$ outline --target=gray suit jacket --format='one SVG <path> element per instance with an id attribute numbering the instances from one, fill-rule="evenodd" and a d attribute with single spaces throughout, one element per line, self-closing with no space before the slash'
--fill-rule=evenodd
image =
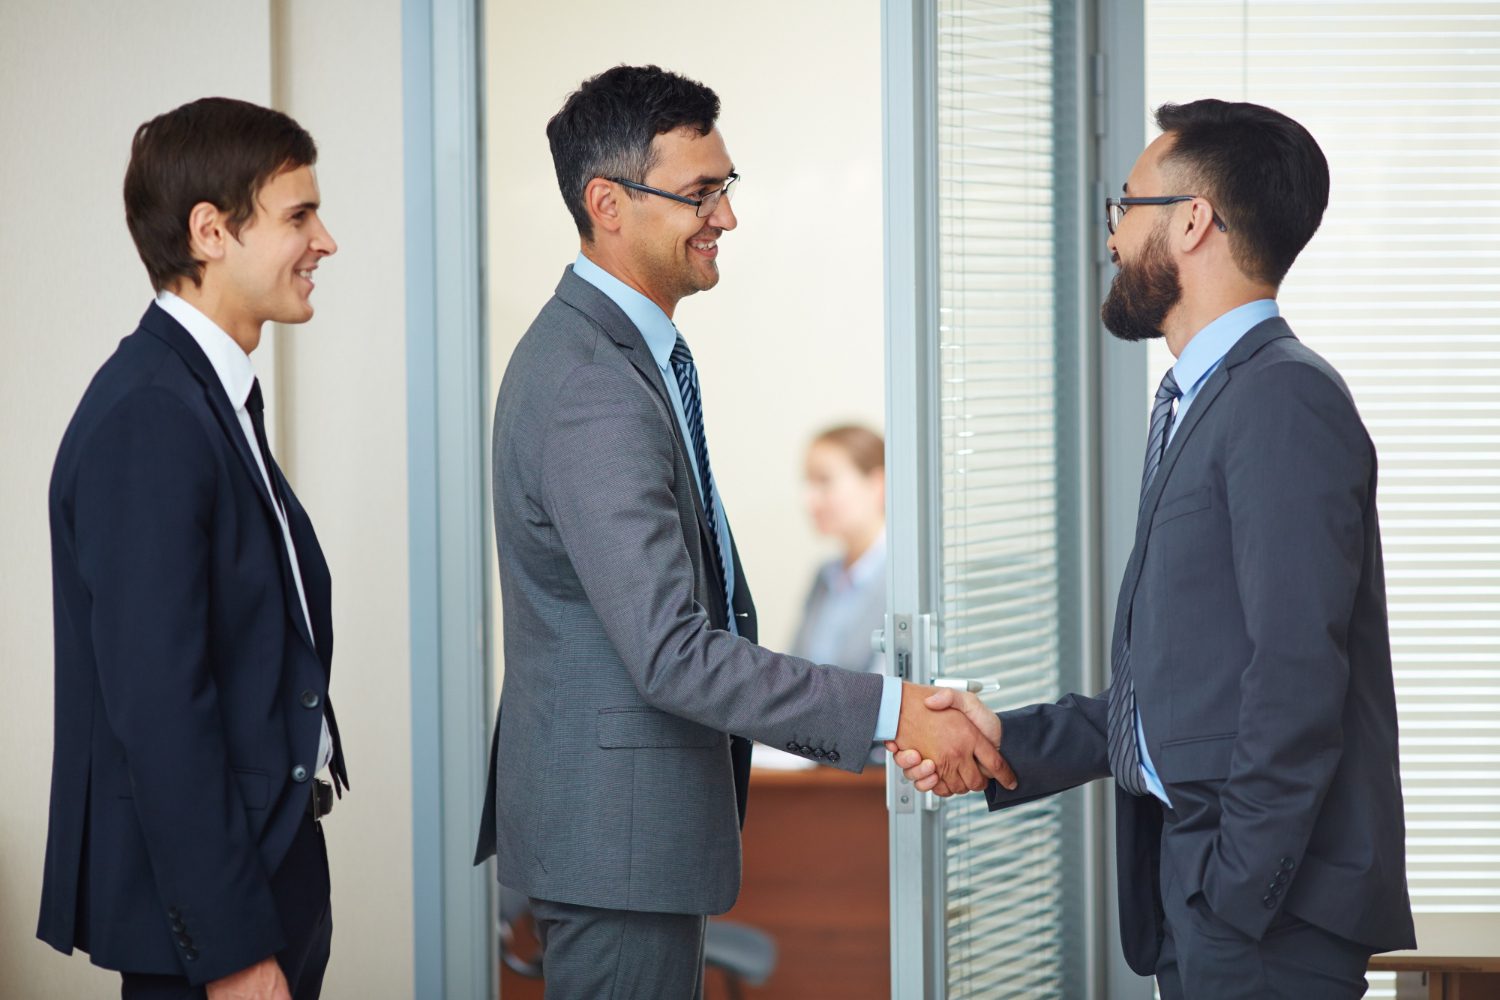
<path id="1" fill-rule="evenodd" d="M 736 901 L 750 738 L 857 773 L 868 758 L 882 691 L 881 677 L 824 667 L 758 647 L 753 606 L 736 551 L 736 607 L 740 636 L 727 631 L 722 585 L 710 556 L 707 524 L 683 441 L 658 368 L 638 330 L 608 297 L 569 269 L 511 357 L 499 392 L 493 439 L 494 511 L 503 601 L 505 673 L 477 862 L 495 852 L 500 881 L 531 896 L 592 907 L 690 914 L 724 913 Z"/>
<path id="2" fill-rule="evenodd" d="M 1161 865 L 1225 923 L 1258 940 L 1280 909 L 1377 951 L 1412 947 L 1414 935 L 1405 876 L 1404 819 L 1381 544 L 1376 508 L 1376 453 L 1343 380 L 1327 362 L 1299 342 L 1285 322 L 1275 318 L 1253 328 L 1231 350 L 1183 418 L 1143 503 L 1117 606 L 1116 630 L 1128 628 L 1137 703 L 1153 761 L 1174 808 L 1165 838 L 1159 800 L 1116 793 L 1122 939 L 1126 956 L 1137 973 L 1152 974 L 1161 941 Z M 1020 779 L 1016 793 L 990 783 L 990 807 L 999 809 L 1107 776 L 1107 693 L 1002 713 L 1004 752 Z"/>

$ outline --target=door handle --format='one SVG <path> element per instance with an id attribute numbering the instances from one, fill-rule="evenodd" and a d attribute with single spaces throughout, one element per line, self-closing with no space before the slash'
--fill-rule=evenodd
<path id="1" fill-rule="evenodd" d="M 934 686 L 953 689 L 977 694 L 998 692 L 1002 690 L 1001 682 L 995 678 L 979 678 L 975 679 L 961 678 L 937 678 L 932 682 Z"/>

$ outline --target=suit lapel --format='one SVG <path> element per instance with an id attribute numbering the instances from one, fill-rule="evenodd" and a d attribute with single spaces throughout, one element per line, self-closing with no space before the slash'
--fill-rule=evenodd
<path id="1" fill-rule="evenodd" d="M 301 608 L 289 556 L 281 537 L 281 530 L 274 503 L 233 407 L 212 364 L 192 336 L 168 314 L 154 303 L 148 309 L 141 322 L 141 328 L 161 339 L 181 357 L 202 385 L 211 409 L 231 447 L 244 466 L 274 534 L 277 557 L 283 582 L 284 603 L 297 633 L 316 655 L 317 651 Z M 274 461 L 267 475 L 280 477 Z"/>
<path id="2" fill-rule="evenodd" d="M 274 503 L 260 474 L 258 465 L 238 421 L 236 413 L 212 364 L 192 336 L 166 312 L 153 302 L 142 319 L 141 326 L 165 342 L 180 355 L 203 386 L 211 408 L 225 435 L 249 474 L 255 491 L 260 498 L 269 517 L 275 518 Z"/>
<path id="3" fill-rule="evenodd" d="M 1233 345 L 1221 364 L 1201 390 L 1168 444 L 1160 468 L 1140 504 L 1135 542 L 1123 579 L 1116 612 L 1115 631 L 1117 637 L 1128 621 L 1150 535 L 1151 524 L 1172 471 L 1193 432 L 1210 411 L 1214 403 L 1231 380 L 1233 370 L 1275 339 L 1294 336 L 1288 325 L 1278 316 L 1254 326 Z"/>
<path id="4" fill-rule="evenodd" d="M 696 468 L 696 460 L 686 445 L 660 370 L 641 333 L 615 302 L 595 286 L 575 274 L 569 264 L 556 290 L 556 295 L 600 324 L 630 362 L 653 389 L 665 410 L 674 445 L 689 470 Z M 714 536 L 709 527 L 705 505 L 695 478 L 690 471 L 688 486 L 693 499 L 702 545 L 710 546 Z M 721 579 L 715 588 L 723 605 L 723 583 Z"/>

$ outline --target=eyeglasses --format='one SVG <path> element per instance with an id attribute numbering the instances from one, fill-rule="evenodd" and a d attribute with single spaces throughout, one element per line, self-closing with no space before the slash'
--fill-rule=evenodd
<path id="1" fill-rule="evenodd" d="M 723 187 L 709 193 L 700 199 L 690 198 L 618 177 L 609 177 L 604 179 L 619 184 L 630 189 L 659 196 L 694 207 L 698 218 L 706 218 L 712 215 L 718 206 L 721 198 L 728 197 L 732 200 L 733 192 L 741 177 L 736 173 L 730 173 Z"/>
<path id="2" fill-rule="evenodd" d="M 1106 220 L 1109 233 L 1113 235 L 1129 207 L 1138 205 L 1163 206 L 1194 200 L 1200 197 L 1195 195 L 1176 195 L 1168 196 L 1106 198 Z M 1212 218 L 1214 223 L 1221 232 L 1227 232 L 1228 228 L 1214 210 Z"/>

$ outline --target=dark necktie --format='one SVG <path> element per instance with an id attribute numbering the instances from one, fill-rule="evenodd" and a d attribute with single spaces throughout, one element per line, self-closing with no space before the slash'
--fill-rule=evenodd
<path id="1" fill-rule="evenodd" d="M 257 378 L 253 382 L 245 407 L 250 417 L 260 455 L 265 468 L 266 479 L 270 487 L 270 493 L 277 508 L 284 512 L 285 508 L 278 485 L 264 422 L 264 404 L 262 392 Z"/>
<path id="2" fill-rule="evenodd" d="M 1108 710 L 1108 760 L 1118 785 L 1131 794 L 1142 796 L 1149 794 L 1141 770 L 1135 725 L 1136 705 L 1131 664 L 1127 622 L 1114 628 L 1116 638 L 1112 651 L 1112 674 Z M 1160 467 L 1173 417 L 1173 405 L 1182 394 L 1172 370 L 1168 369 L 1156 394 L 1151 414 L 1141 491 L 1141 506 Z M 1128 606 L 1123 613 L 1129 614 Z"/>
<path id="3" fill-rule="evenodd" d="M 694 456 L 699 473 L 702 497 L 712 545 L 714 566 L 718 572 L 728 604 L 729 586 L 723 567 L 723 554 L 720 547 L 719 530 L 714 483 L 706 444 L 699 379 L 691 353 L 684 339 L 679 333 L 670 357 L 671 364 L 679 390 Z M 727 621 L 733 621 L 733 608 L 726 606 Z"/>

